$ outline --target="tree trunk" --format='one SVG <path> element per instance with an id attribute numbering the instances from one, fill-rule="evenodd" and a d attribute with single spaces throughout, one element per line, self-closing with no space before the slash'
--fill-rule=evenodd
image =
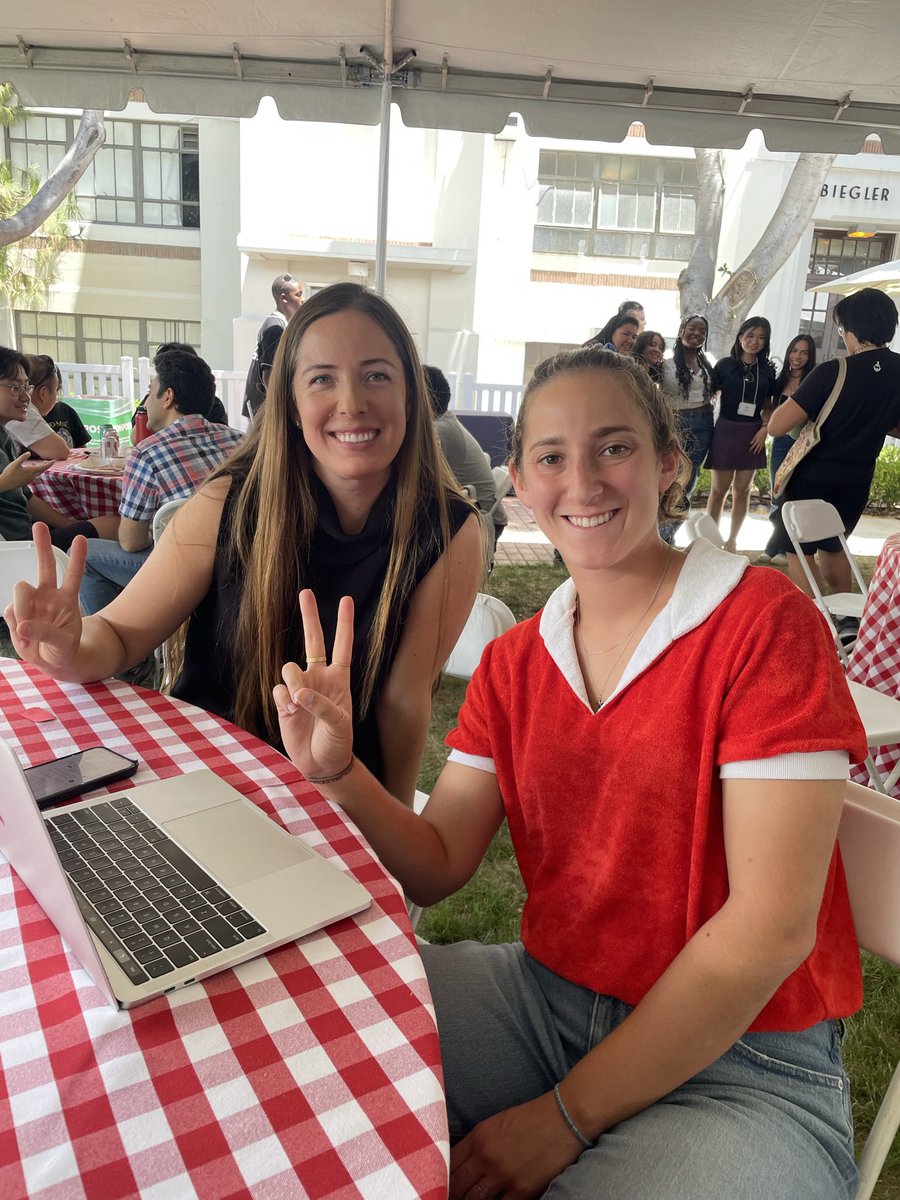
<path id="1" fill-rule="evenodd" d="M 725 189 L 722 151 L 697 147 L 694 152 L 697 160 L 698 190 L 694 244 L 689 262 L 678 278 L 682 317 L 693 314 L 706 314 L 715 286 L 716 264 L 724 204 Z"/>
<path id="2" fill-rule="evenodd" d="M 0 246 L 5 246 L 21 240 L 37 230 L 59 206 L 73 189 L 105 140 L 103 112 L 99 110 L 84 110 L 76 136 L 59 165 L 36 194 L 17 214 L 0 222 Z"/>
<path id="3" fill-rule="evenodd" d="M 697 149 L 699 188 L 695 247 L 687 267 L 678 278 L 682 313 L 698 312 L 706 315 L 709 322 L 708 350 L 711 356 L 720 357 L 729 351 L 740 323 L 745 319 L 762 292 L 795 249 L 813 214 L 834 155 L 813 153 L 800 153 L 784 192 L 768 225 L 756 245 L 714 296 L 715 265 L 722 214 L 721 156 L 719 152 Z M 714 184 L 717 165 L 720 179 L 719 189 Z"/>

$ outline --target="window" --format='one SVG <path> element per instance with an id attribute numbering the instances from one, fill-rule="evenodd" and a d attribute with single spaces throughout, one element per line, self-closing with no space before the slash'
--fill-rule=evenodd
<path id="1" fill-rule="evenodd" d="M 152 357 L 160 344 L 170 341 L 182 342 L 198 347 L 200 342 L 200 322 L 21 311 L 16 311 L 15 318 L 18 347 L 25 354 L 49 353 L 57 362 L 74 362 L 101 365 L 117 364 L 122 356 L 129 355 L 136 359 L 141 356 Z"/>
<path id="2" fill-rule="evenodd" d="M 106 141 L 82 176 L 75 190 L 81 216 L 84 221 L 113 224 L 199 228 L 199 163 L 197 126 L 106 120 Z M 28 114 L 22 122 L 6 131 L 8 158 L 20 170 L 32 165 L 44 179 L 58 165 L 75 135 L 75 118 Z"/>
<path id="3" fill-rule="evenodd" d="M 839 297 L 833 293 L 818 293 L 810 289 L 828 280 L 845 276 L 890 260 L 894 252 L 894 234 L 880 234 L 868 239 L 849 238 L 844 231 L 830 230 L 815 230 L 811 246 L 806 290 L 802 303 L 799 333 L 812 335 L 823 357 L 831 357 L 840 350 L 841 345 L 831 319 L 831 313 Z"/>
<path id="4" fill-rule="evenodd" d="M 540 193 L 533 249 L 540 252 L 620 257 L 640 257 L 686 261 L 692 250 L 698 185 L 695 160 L 661 159 L 638 156 L 598 155 L 579 152 L 545 150 L 540 153 L 539 176 Z"/>

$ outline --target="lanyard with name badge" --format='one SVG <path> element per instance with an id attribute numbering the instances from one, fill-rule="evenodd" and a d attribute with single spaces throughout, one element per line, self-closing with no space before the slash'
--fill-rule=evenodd
<path id="1" fill-rule="evenodd" d="M 743 377 L 742 392 L 742 398 L 738 405 L 737 410 L 738 415 L 746 417 L 755 417 L 757 412 L 756 402 L 758 393 L 759 377 L 759 373 L 758 361 L 749 368 L 754 374 L 754 392 L 752 401 L 746 400 L 746 386 L 749 379 L 746 370 Z"/>

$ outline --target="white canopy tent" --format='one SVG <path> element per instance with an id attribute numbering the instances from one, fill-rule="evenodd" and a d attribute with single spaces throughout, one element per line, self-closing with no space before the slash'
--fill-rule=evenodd
<path id="1" fill-rule="evenodd" d="M 154 111 L 250 117 L 264 96 L 272 96 L 283 118 L 382 125 L 376 281 L 384 282 L 389 105 L 396 102 L 407 126 L 499 133 L 514 112 L 533 135 L 620 142 L 634 121 L 642 121 L 650 143 L 736 148 L 758 127 L 772 150 L 858 152 L 869 134 L 878 133 L 887 153 L 900 153 L 900 36 L 894 0 L 723 0 L 701 7 L 664 0 L 646 0 L 628 16 L 607 0 L 341 0 L 127 0 L 34 0 L 29 6 L 6 6 L 0 18 L 0 79 L 11 80 L 26 105 L 121 110 L 131 97 L 144 99 Z"/>

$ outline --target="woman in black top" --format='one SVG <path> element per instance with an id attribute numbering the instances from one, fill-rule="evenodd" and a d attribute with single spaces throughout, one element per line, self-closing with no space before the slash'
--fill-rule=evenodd
<path id="1" fill-rule="evenodd" d="M 272 692 L 285 663 L 304 649 L 298 592 L 317 587 L 323 628 L 335 627 L 341 598 L 352 589 L 360 647 L 351 666 L 359 682 L 352 716 L 361 751 L 392 794 L 411 806 L 430 719 L 432 688 L 466 621 L 485 567 L 483 524 L 473 505 L 462 496 L 437 445 L 424 378 L 411 334 L 388 302 L 356 284 L 344 283 L 324 288 L 296 313 L 279 342 L 261 418 L 212 477 L 178 511 L 142 568 L 118 597 L 98 613 L 82 619 L 77 602 L 86 544 L 77 538 L 64 587 L 57 588 L 45 529 L 38 525 L 34 534 L 45 583 L 35 589 L 23 584 L 6 616 L 17 651 L 52 676 L 80 682 L 108 677 L 136 664 L 190 618 L 179 696 L 217 712 L 276 744 L 281 740 Z M 323 651 L 309 663 L 313 677 L 326 666 Z"/>
<path id="2" fill-rule="evenodd" d="M 739 328 L 730 356 L 719 360 L 714 370 L 713 387 L 720 392 L 720 406 L 707 463 L 713 474 L 707 511 L 718 524 L 728 492 L 732 493 L 731 525 L 725 548 L 735 553 L 737 536 L 748 510 L 750 490 L 755 471 L 765 467 L 765 427 L 762 416 L 769 411 L 774 390 L 774 370 L 769 360 L 771 330 L 767 318 L 755 316 L 744 321 Z"/>
<path id="3" fill-rule="evenodd" d="M 900 435 L 900 356 L 886 348 L 897 330 L 898 314 L 894 302 L 884 293 L 869 287 L 839 300 L 832 314 L 848 352 L 846 379 L 836 403 L 821 428 L 819 444 L 796 466 L 772 520 L 781 541 L 789 546 L 779 506 L 784 500 L 821 499 L 833 504 L 841 515 L 846 535 L 854 529 L 868 501 L 876 461 L 887 434 Z M 768 420 L 768 433 L 775 438 L 820 413 L 836 382 L 839 364 L 836 359 L 819 365 L 801 384 L 794 396 L 785 401 Z M 819 584 L 824 580 L 834 592 L 852 591 L 851 569 L 836 537 L 803 545 L 802 549 Z M 787 552 L 791 577 L 805 592 L 811 591 L 792 546 Z"/>
<path id="4" fill-rule="evenodd" d="M 817 351 L 813 338 L 807 334 L 801 334 L 792 339 L 786 350 L 782 370 L 776 378 L 773 411 L 794 395 L 800 385 L 816 366 Z M 772 499 L 770 510 L 770 520 L 778 508 L 774 498 L 775 480 L 779 469 L 794 443 L 794 439 L 789 432 L 772 438 L 769 461 L 770 494 Z M 763 553 L 758 558 L 757 563 L 765 563 L 786 552 L 790 544 L 785 534 L 783 538 L 774 530 Z"/>

